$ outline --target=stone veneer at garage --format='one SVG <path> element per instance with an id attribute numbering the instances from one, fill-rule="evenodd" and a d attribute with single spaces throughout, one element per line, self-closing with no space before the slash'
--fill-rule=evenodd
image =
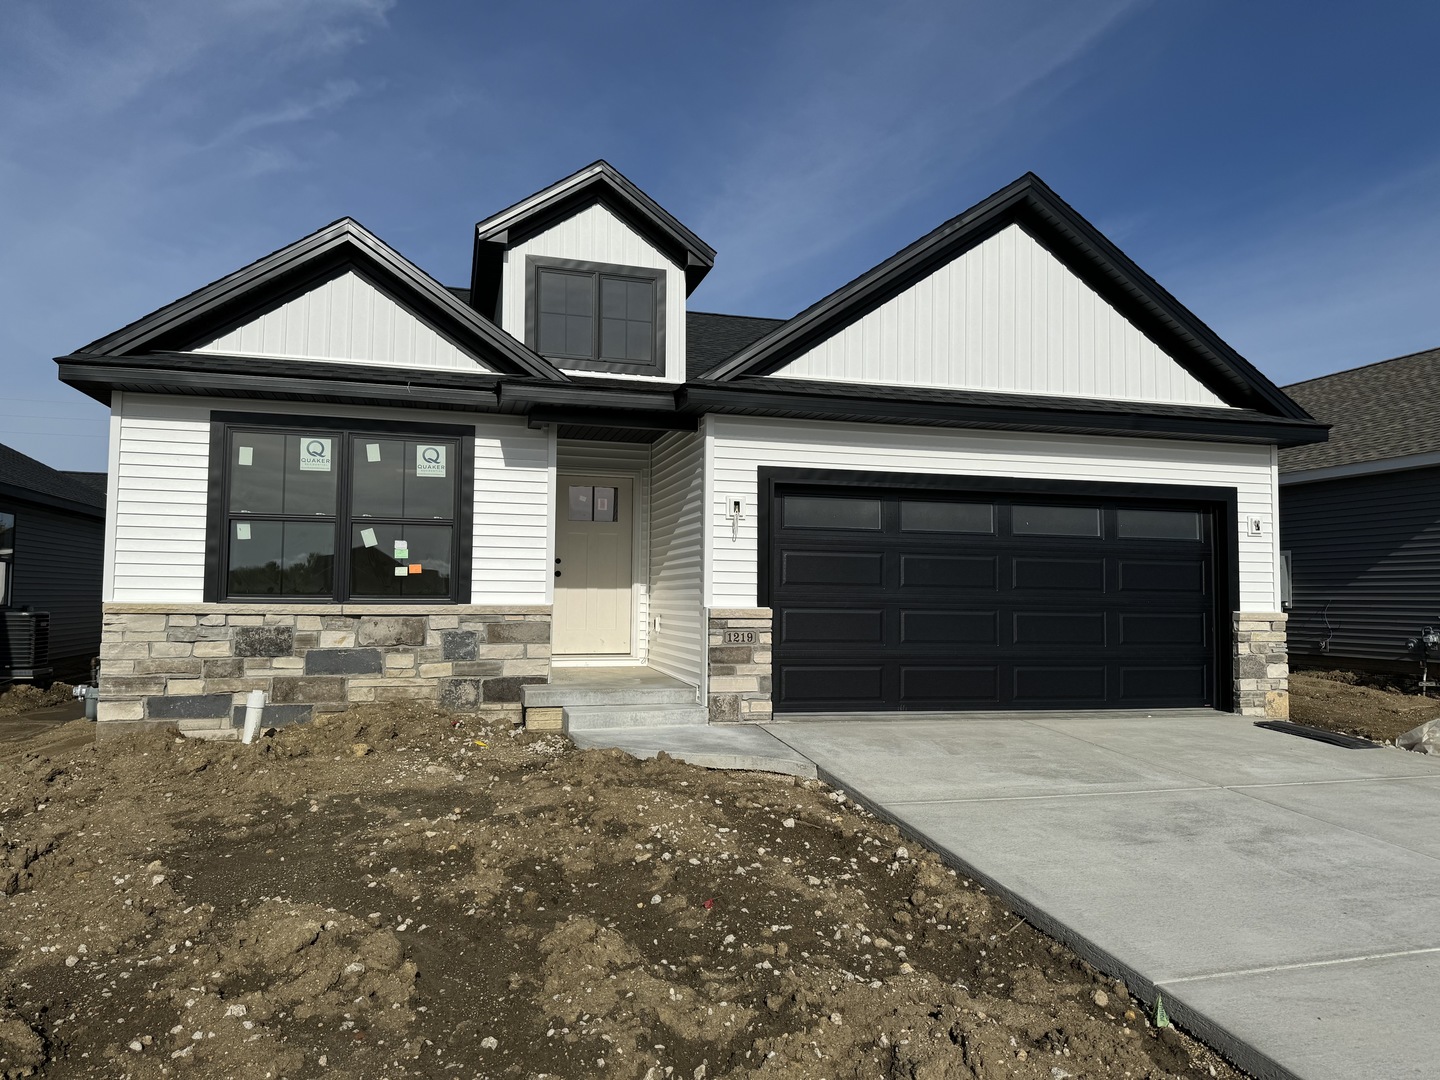
<path id="1" fill-rule="evenodd" d="M 708 614 L 708 707 L 710 723 L 768 721 L 772 712 L 772 608 L 752 608 L 748 609 L 711 609 Z"/>
<path id="2" fill-rule="evenodd" d="M 146 605 L 110 603 L 104 608 L 98 733 L 109 734 L 135 727 L 173 724 L 190 733 L 228 729 L 242 717 L 246 693 L 259 689 L 267 694 L 267 726 L 307 719 L 316 712 L 340 712 L 355 704 L 402 700 L 429 702 L 448 709 L 495 711 L 519 719 L 521 686 L 549 681 L 551 609 L 547 606 L 429 605 L 403 608 L 362 604 L 269 605 L 251 604 Z"/>
<path id="3" fill-rule="evenodd" d="M 1273 719 L 1287 719 L 1289 715 L 1288 670 L 1288 649 L 1286 639 L 1287 615 L 1282 613 L 1253 613 L 1241 612 L 1234 615 L 1234 712 L 1249 716 L 1262 716 Z"/>

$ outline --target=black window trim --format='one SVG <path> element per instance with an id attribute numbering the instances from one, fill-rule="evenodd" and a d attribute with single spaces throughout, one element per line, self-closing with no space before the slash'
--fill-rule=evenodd
<path id="1" fill-rule="evenodd" d="M 526 257 L 525 276 L 525 345 L 539 353 L 538 303 L 540 271 L 547 269 L 592 274 L 595 280 L 593 350 L 590 359 L 563 355 L 545 355 L 546 359 L 562 369 L 663 376 L 666 370 L 665 329 L 667 271 L 662 268 L 628 266 L 530 255 Z M 651 363 L 600 358 L 600 309 L 599 280 L 602 275 L 651 281 L 655 290 L 654 346 Z"/>
<path id="2" fill-rule="evenodd" d="M 475 428 L 471 426 L 421 424 L 358 417 L 218 412 L 211 412 L 205 558 L 204 603 L 249 603 L 290 605 L 350 603 L 402 607 L 470 603 L 472 574 Z M 226 587 L 226 558 L 229 542 L 228 511 L 229 496 L 228 441 L 231 430 L 255 429 L 274 432 L 333 431 L 345 452 L 337 454 L 337 499 L 347 499 L 350 477 L 349 452 L 353 436 L 444 438 L 457 440 L 457 494 L 453 527 L 451 589 L 450 596 L 349 598 L 350 529 L 355 521 L 343 502 L 337 504 L 335 517 L 336 537 L 334 589 L 329 596 L 239 598 L 228 599 Z"/>
<path id="3" fill-rule="evenodd" d="M 21 514 L 11 505 L 0 505 L 0 514 L 7 515 L 13 519 L 10 555 L 0 555 L 0 565 L 5 566 L 5 572 L 0 577 L 0 611 L 8 610 L 13 606 L 15 554 L 18 549 L 18 537 L 21 526 Z"/>

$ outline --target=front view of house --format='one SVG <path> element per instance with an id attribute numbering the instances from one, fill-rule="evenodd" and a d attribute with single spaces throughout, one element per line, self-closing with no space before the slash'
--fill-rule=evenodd
<path id="1" fill-rule="evenodd" d="M 1321 427 L 1031 174 L 1021 178 L 787 321 L 688 310 L 716 252 L 608 164 L 600 161 L 478 224 L 469 288 L 445 288 L 350 218 L 334 223 L 59 360 L 61 379 L 111 407 L 100 718 L 103 731 L 167 722 L 195 732 L 227 732 L 250 690 L 267 693 L 267 721 L 281 723 L 363 702 L 416 699 L 546 724 L 597 701 L 719 723 L 801 713 L 1197 707 L 1284 716 L 1287 674 L 1277 546 L 1277 448 L 1324 440 Z"/>

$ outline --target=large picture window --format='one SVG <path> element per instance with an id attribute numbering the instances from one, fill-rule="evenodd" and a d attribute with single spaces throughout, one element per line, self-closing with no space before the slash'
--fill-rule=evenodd
<path id="1" fill-rule="evenodd" d="M 302 420 L 280 427 L 242 417 L 216 418 L 212 444 L 220 464 L 213 474 L 212 520 L 220 542 L 212 543 L 211 588 L 214 600 L 300 600 L 459 601 L 468 595 L 469 528 L 461 526 L 468 518 L 472 464 L 468 429 L 416 427 L 376 429 L 329 419 Z"/>
<path id="2" fill-rule="evenodd" d="M 652 374 L 663 374 L 664 270 L 530 257 L 527 287 L 527 343 L 546 357 L 573 368 Z"/>

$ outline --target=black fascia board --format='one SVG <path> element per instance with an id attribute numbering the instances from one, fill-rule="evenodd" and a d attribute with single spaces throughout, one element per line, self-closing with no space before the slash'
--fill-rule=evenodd
<path id="1" fill-rule="evenodd" d="M 830 337 L 955 258 L 1016 223 L 1160 344 L 1173 343 L 1168 351 L 1181 366 L 1228 403 L 1261 408 L 1280 417 L 1310 421 L 1309 415 L 1164 289 L 1032 173 L 1028 173 L 838 289 L 700 377 L 707 382 L 724 382 L 739 376 L 768 374 L 810 347 Z"/>
<path id="2" fill-rule="evenodd" d="M 527 413 L 528 427 L 537 428 L 552 425 L 663 432 L 671 431 L 692 432 L 698 429 L 699 416 L 618 409 L 591 409 L 536 406 Z"/>
<path id="3" fill-rule="evenodd" d="M 656 413 L 674 413 L 677 409 L 677 393 L 675 389 L 652 390 L 623 390 L 610 387 L 596 387 L 573 383 L 563 387 L 542 384 L 531 381 L 505 381 L 500 384 L 500 402 L 503 411 L 529 412 L 534 406 L 551 406 L 563 408 L 591 408 Z"/>
<path id="4" fill-rule="evenodd" d="M 526 375 L 563 383 L 569 380 L 550 363 L 496 326 L 353 219 L 343 218 L 78 350 L 77 354 L 118 355 L 185 349 L 350 268 L 371 278 L 376 286 L 399 294 L 426 312 L 428 324 L 461 347 L 475 352 L 507 373 Z"/>
<path id="5" fill-rule="evenodd" d="M 111 393 L 116 390 L 163 394 L 196 395 L 374 405 L 407 406 L 474 412 L 498 410 L 499 396 L 494 386 L 457 387 L 417 381 L 405 382 L 392 379 L 340 378 L 338 372 L 319 372 L 291 375 L 179 367 L 129 362 L 131 358 L 109 359 L 98 362 L 92 356 L 57 357 L 60 381 L 109 406 Z"/>
<path id="6" fill-rule="evenodd" d="M 0 481 L 0 499 L 10 503 L 29 504 L 79 515 L 94 519 L 103 520 L 106 514 L 106 506 L 78 502 L 9 483 Z"/>
<path id="7" fill-rule="evenodd" d="M 1275 444 L 1283 447 L 1325 441 L 1326 425 L 1250 412 L 1232 418 L 1215 409 L 1198 409 L 1194 412 L 1145 413 L 1115 409 L 1071 408 L 1038 404 L 978 404 L 828 397 L 820 395 L 691 383 L 679 392 L 681 411 L 765 416 L 818 420 L 1077 434 Z"/>

